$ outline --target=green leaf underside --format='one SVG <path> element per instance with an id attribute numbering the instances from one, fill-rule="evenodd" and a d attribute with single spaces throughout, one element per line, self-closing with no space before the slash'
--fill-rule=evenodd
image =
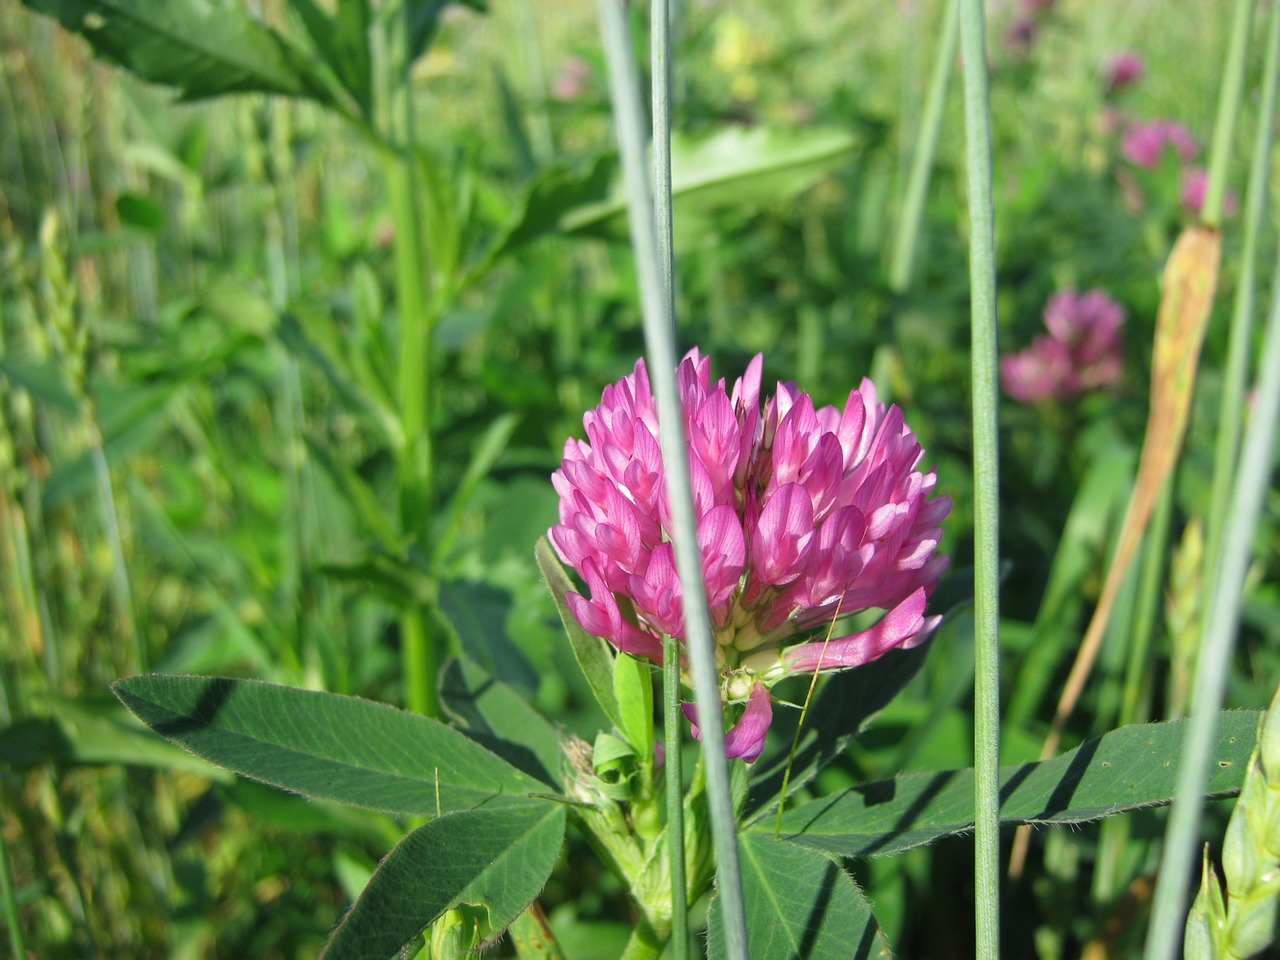
<path id="1" fill-rule="evenodd" d="M 254 91 L 302 96 L 313 92 L 304 78 L 299 75 L 274 33 L 247 15 L 239 4 L 201 0 L 25 0 L 26 5 L 38 12 L 58 19 L 64 27 L 85 37 L 98 55 L 131 71 L 143 80 L 178 87 L 184 99 L 195 99 L 233 92 Z"/>
<path id="2" fill-rule="evenodd" d="M 551 723 L 508 686 L 497 680 L 472 661 L 461 658 L 448 661 L 441 673 L 440 690 L 442 704 L 466 735 L 522 771 L 556 789 L 561 789 L 560 772 L 563 758 L 558 733 Z"/>
<path id="3" fill-rule="evenodd" d="M 1185 720 L 1168 723 L 1137 725 L 1117 729 L 1051 760 L 1001 768 L 1001 821 L 1007 825 L 1026 823 L 1081 823 L 1128 810 L 1169 803 L 1173 796 Z M 910 775 L 863 785 L 801 805 L 783 815 L 782 835 L 786 840 L 841 857 L 866 857 L 896 853 L 950 835 L 966 832 L 973 827 L 974 785 L 972 768 Z M 1218 738 L 1206 793 L 1211 796 L 1229 794 L 1239 789 L 1256 736 L 1259 713 L 1252 711 L 1225 711 L 1220 714 Z M 771 833 L 773 822 L 770 818 L 753 829 Z"/>
<path id="4" fill-rule="evenodd" d="M 466 903 L 487 912 L 487 924 L 479 932 L 484 939 L 496 938 L 540 892 L 553 866 L 565 832 L 565 808 L 529 800 L 507 800 L 501 809 L 459 811 L 439 818 L 411 832 L 388 854 L 331 938 L 322 956 L 327 960 L 386 960 L 445 911 Z"/>
<path id="5" fill-rule="evenodd" d="M 838 864 L 814 852 L 758 834 L 745 834 L 739 840 L 749 954 L 752 960 L 825 960 L 867 960 L 892 956 L 869 906 L 850 877 Z M 727 956 L 719 897 L 712 902 L 709 917 L 708 958 L 718 960 Z"/>
<path id="6" fill-rule="evenodd" d="M 126 706 L 157 732 L 195 754 L 248 777 L 297 793 L 397 815 L 426 816 L 508 802 L 546 787 L 442 723 L 371 701 L 247 680 L 153 675 L 120 680 L 113 687 Z"/>

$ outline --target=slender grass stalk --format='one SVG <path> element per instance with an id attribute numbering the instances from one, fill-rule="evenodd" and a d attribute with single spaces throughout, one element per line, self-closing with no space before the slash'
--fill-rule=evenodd
<path id="1" fill-rule="evenodd" d="M 729 959 L 746 960 L 746 932 L 735 824 L 708 607 L 697 540 L 681 410 L 675 383 L 676 351 L 662 281 L 649 185 L 645 172 L 644 119 L 626 17 L 619 0 L 598 0 L 609 75 L 610 92 L 628 202 L 631 239 L 638 273 L 648 365 L 659 416 L 661 450 L 666 471 L 673 530 L 673 548 L 681 583 L 686 629 L 686 643 L 693 676 L 695 702 L 699 715 L 717 872 Z"/>
<path id="2" fill-rule="evenodd" d="M 672 81 L 669 0 L 655 0 L 651 9 L 651 91 L 653 182 L 653 211 L 659 261 L 672 337 L 675 338 L 675 297 L 672 200 L 672 175 L 670 142 L 672 126 L 671 115 L 671 85 Z"/>
<path id="3" fill-rule="evenodd" d="M 1234 484 L 1217 581 L 1205 621 L 1209 624 L 1196 675 L 1191 720 L 1185 733 L 1174 804 L 1165 833 L 1164 860 L 1157 886 L 1144 957 L 1148 960 L 1173 960 L 1183 927 L 1187 880 L 1194 863 L 1208 767 L 1240 616 L 1244 581 L 1252 554 L 1252 539 L 1268 489 L 1277 428 L 1280 418 L 1280 289 L 1273 296 L 1257 377 L 1257 403 L 1243 446 L 1240 470 Z"/>
<path id="4" fill-rule="evenodd" d="M 1166 481 L 1152 517 L 1145 540 L 1134 624 L 1129 642 L 1128 659 L 1118 718 L 1118 726 L 1147 720 L 1147 702 L 1150 692 L 1153 641 L 1165 570 L 1168 561 L 1173 499 L 1173 484 L 1171 479 Z"/>
<path id="5" fill-rule="evenodd" d="M 972 351 L 971 365 L 974 461 L 975 618 L 975 834 L 976 947 L 979 960 L 993 960 L 999 956 L 999 614 L 997 360 L 996 278 L 989 94 L 981 0 L 964 0 L 959 9 L 963 63 L 969 208 Z"/>
<path id="6" fill-rule="evenodd" d="M 1252 538 L 1269 482 L 1280 403 L 1280 289 L 1274 289 L 1257 377 L 1257 401 L 1231 492 L 1218 556 L 1211 569 L 1212 595 L 1204 614 L 1205 629 L 1195 680 L 1191 721 L 1185 734 L 1175 800 L 1165 833 L 1164 860 L 1157 886 L 1144 954 L 1145 960 L 1170 960 L 1175 954 L 1183 925 L 1187 878 L 1193 865 L 1202 809 L 1202 799 L 1218 712 L 1224 697 L 1229 664 L 1239 620 L 1244 579 L 1251 556 Z M 1273 1 L 1267 39 L 1267 64 L 1248 197 L 1250 219 L 1254 217 L 1253 207 L 1262 205 L 1270 154 L 1270 136 L 1276 108 L 1277 65 L 1280 59 L 1280 5 Z M 1257 251 L 1246 247 L 1246 272 Z M 1236 338 L 1237 319 L 1233 317 L 1232 340 Z M 1237 322 L 1247 326 L 1247 316 Z"/>
<path id="7" fill-rule="evenodd" d="M 676 960 L 689 960 L 688 894 L 685 860 L 682 764 L 682 741 L 680 699 L 679 655 L 678 640 L 664 634 L 663 643 L 663 715 L 666 776 L 665 785 L 666 828 L 672 895 L 672 923 L 673 955 Z"/>
<path id="8" fill-rule="evenodd" d="M 913 156 L 889 272 L 891 290 L 900 295 L 909 288 L 923 219 L 924 203 L 935 156 L 959 37 L 959 0 L 948 0 L 943 22 L 943 28 L 932 70 L 932 77 Z"/>
<path id="9" fill-rule="evenodd" d="M 22 958 L 26 956 L 24 941 L 17 902 L 17 897 L 10 865 L 7 846 L 0 836 L 0 900 L 3 904 L 5 920 L 8 927 L 12 955 L 16 958 Z"/>
<path id="10" fill-rule="evenodd" d="M 675 340 L 675 309 L 671 182 L 671 53 L 669 0 L 656 0 L 651 9 L 651 87 L 653 186 L 652 206 L 667 322 L 671 339 Z M 673 954 L 676 960 L 689 960 L 688 898 L 685 859 L 680 698 L 679 647 L 674 637 L 663 635 L 663 713 L 666 775 L 665 786 L 666 828 L 671 885 Z"/>
<path id="11" fill-rule="evenodd" d="M 1166 480 L 1144 539 L 1131 624 L 1127 637 L 1126 661 L 1114 726 L 1121 726 L 1145 720 L 1149 706 L 1155 629 L 1168 557 L 1173 499 L 1173 480 Z M 1093 902 L 1103 909 L 1109 906 L 1123 888 L 1126 849 L 1130 839 L 1130 821 L 1126 814 L 1107 818 L 1100 827 L 1092 888 Z"/>
<path id="12" fill-rule="evenodd" d="M 1255 0 L 1237 0 L 1228 50 L 1219 97 L 1207 177 L 1206 189 L 1201 211 L 1201 220 L 1206 226 L 1221 228 L 1225 203 L 1227 166 L 1232 153 L 1232 143 L 1243 93 L 1250 22 L 1256 5 Z"/>
<path id="13" fill-rule="evenodd" d="M 383 157 L 394 227 L 394 271 L 400 329 L 399 344 L 398 396 L 403 439 L 399 467 L 399 508 L 403 531 L 424 546 L 430 542 L 433 488 L 430 412 L 433 322 L 426 281 L 429 271 L 421 221 L 421 190 L 416 173 L 414 124 L 408 49 L 414 5 L 404 3 L 402 16 L 391 18 L 386 52 L 388 117 L 395 149 Z M 416 603 L 403 610 L 400 617 L 402 661 L 407 708 L 432 717 L 440 713 L 434 680 L 442 658 L 441 637 L 431 630 L 431 613 L 425 606 Z"/>
<path id="14" fill-rule="evenodd" d="M 1207 606 L 1219 558 L 1229 499 L 1238 454 L 1243 415 L 1250 333 L 1256 308 L 1258 244 L 1267 201 L 1273 133 L 1270 119 L 1275 113 L 1280 41 L 1280 4 L 1272 3 L 1267 38 L 1267 58 L 1262 87 L 1259 119 L 1246 194 L 1244 214 L 1244 234 L 1240 273 L 1233 305 L 1219 414 L 1209 508 L 1206 520 L 1205 587 L 1204 605 Z M 1215 136 L 1211 171 L 1218 156 L 1218 142 Z M 1209 210 L 1209 197 L 1207 193 L 1204 207 Z"/>

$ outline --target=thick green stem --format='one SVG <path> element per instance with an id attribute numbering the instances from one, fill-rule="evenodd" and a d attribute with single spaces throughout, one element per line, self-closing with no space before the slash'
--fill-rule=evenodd
<path id="1" fill-rule="evenodd" d="M 635 926 L 622 955 L 620 960 L 657 960 L 661 956 L 665 941 L 644 918 L 640 918 Z"/>
<path id="2" fill-rule="evenodd" d="M 995 960 L 999 955 L 999 619 L 997 355 L 996 276 L 989 97 L 982 0 L 965 0 L 959 13 L 963 56 L 970 236 L 971 321 L 971 375 L 974 458 L 975 621 L 975 835 L 976 944 L 978 960 Z"/>
<path id="3" fill-rule="evenodd" d="M 429 272 L 420 216 L 420 191 L 416 169 L 412 95 L 408 56 L 411 4 L 405 4 L 403 16 L 392 18 L 387 46 L 389 122 L 395 149 L 384 154 L 384 167 L 393 220 L 395 279 L 399 324 L 399 360 L 398 395 L 402 435 L 399 466 L 399 509 L 402 529 L 425 554 L 430 540 L 433 511 L 433 487 L 430 401 L 431 395 L 433 316 L 428 299 L 427 279 Z M 416 603 L 401 612 L 402 664 L 407 708 L 434 717 L 439 711 L 434 679 L 442 653 L 442 638 L 432 628 L 430 610 Z"/>

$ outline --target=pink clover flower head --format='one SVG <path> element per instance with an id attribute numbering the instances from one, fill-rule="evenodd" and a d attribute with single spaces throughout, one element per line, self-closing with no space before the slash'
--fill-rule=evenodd
<path id="1" fill-rule="evenodd" d="M 1113 56 L 1108 63 L 1105 70 L 1108 91 L 1113 93 L 1140 80 L 1144 72 L 1144 62 L 1138 54 L 1130 51 L 1124 51 Z"/>
<path id="2" fill-rule="evenodd" d="M 1004 43 L 1007 49 L 1018 56 L 1025 56 L 1034 44 L 1040 32 L 1040 25 L 1034 15 L 1029 13 L 1018 13 L 1007 28 L 1004 35 Z"/>
<path id="3" fill-rule="evenodd" d="M 1034 403 L 1050 398 L 1065 399 L 1076 392 L 1077 387 L 1069 347 L 1050 337 L 1038 336 L 1029 347 L 1019 352 L 1005 355 L 1000 360 L 1001 381 L 1006 392 L 1017 401 L 1024 403 Z"/>
<path id="4" fill-rule="evenodd" d="M 586 91 L 591 75 L 591 67 L 587 61 L 577 56 L 569 56 L 563 61 L 551 87 L 552 98 L 561 102 L 571 102 L 580 99 Z"/>
<path id="5" fill-rule="evenodd" d="M 1198 149 L 1195 139 L 1185 127 L 1175 122 L 1163 120 L 1157 120 L 1149 123 L 1136 123 L 1128 127 L 1122 135 L 1121 151 L 1129 162 L 1147 169 L 1154 169 L 1159 165 L 1167 145 L 1173 147 L 1179 159 L 1185 163 L 1195 159 Z"/>
<path id="6" fill-rule="evenodd" d="M 1100 288 L 1081 294 L 1070 290 L 1057 292 L 1046 305 L 1043 318 L 1050 336 L 1039 336 L 1026 350 L 1001 357 L 1001 376 L 1005 392 L 1020 402 L 1031 403 L 1050 398 L 1064 399 L 1079 392 L 1109 385 L 1119 378 L 1123 368 L 1123 345 L 1118 331 L 1125 319 L 1123 309 Z"/>
<path id="7" fill-rule="evenodd" d="M 786 675 L 859 666 L 892 649 L 923 642 L 941 619 L 924 613 L 926 601 L 950 561 L 936 551 L 950 500 L 933 494 L 937 474 L 918 469 L 924 453 L 897 406 L 885 407 L 868 379 L 850 393 L 843 408 L 819 407 L 793 384 L 782 383 L 762 402 L 762 357 L 757 355 L 733 386 L 711 380 L 709 360 L 694 349 L 676 371 L 694 494 L 697 534 L 716 645 L 723 703 L 744 706 L 726 739 L 730 757 L 758 758 L 772 715 L 769 689 Z M 568 604 L 583 628 L 628 653 L 660 662 L 662 633 L 684 640 L 683 605 L 669 536 L 671 528 L 655 408 L 642 359 L 631 374 L 604 389 L 600 404 L 584 416 L 587 441 L 570 439 L 552 482 L 560 496 L 559 522 L 550 529 L 550 542 L 587 585 L 586 595 L 569 593 Z M 875 626 L 825 641 L 810 636 L 843 615 L 873 609 L 887 611 Z"/>
<path id="8" fill-rule="evenodd" d="M 1202 168 L 1189 168 L 1183 172 L 1181 180 L 1181 202 L 1187 213 L 1194 217 L 1200 216 L 1207 187 L 1207 172 Z M 1235 215 L 1238 204 L 1235 194 L 1227 193 L 1223 203 L 1223 211 L 1226 216 Z"/>

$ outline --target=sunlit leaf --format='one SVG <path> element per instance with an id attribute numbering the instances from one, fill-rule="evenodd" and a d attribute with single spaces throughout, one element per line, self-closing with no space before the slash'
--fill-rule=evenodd
<path id="1" fill-rule="evenodd" d="M 465 734 L 521 770 L 559 789 L 562 758 L 558 733 L 552 724 L 511 688 L 468 659 L 451 659 L 440 673 L 440 702 Z"/>
<path id="2" fill-rule="evenodd" d="M 506 800 L 498 807 L 449 813 L 411 832 L 384 860 L 355 904 L 333 934 L 322 956 L 328 960 L 386 960 L 446 910 L 467 904 L 466 916 L 474 918 L 477 940 L 491 941 L 518 916 L 543 888 L 559 851 L 565 828 L 565 808 L 543 802 Z"/>
<path id="3" fill-rule="evenodd" d="M 304 71 L 280 35 L 248 14 L 244 5 L 234 0 L 24 0 L 31 9 L 57 19 L 64 27 L 85 37 L 98 55 L 128 70 L 144 80 L 177 88 L 184 99 L 191 100 L 249 91 L 326 99 L 322 87 Z"/>
<path id="4" fill-rule="evenodd" d="M 1051 760 L 1001 768 L 1001 821 L 1006 824 L 1079 823 L 1138 808 L 1170 803 L 1176 791 L 1176 777 L 1185 721 L 1162 724 L 1134 725 L 1115 730 Z M 796 807 L 783 815 L 782 838 L 837 856 L 862 857 L 894 853 L 973 828 L 974 776 L 970 768 L 900 776 L 894 779 L 861 785 Z M 1213 797 L 1239 790 L 1255 739 L 1259 713 L 1250 711 L 1223 711 L 1207 791 Z M 773 819 L 767 819 L 754 829 L 765 832 L 773 831 Z"/>
<path id="5" fill-rule="evenodd" d="M 839 864 L 815 852 L 758 834 L 747 834 L 739 838 L 743 891 L 749 954 L 754 960 L 868 960 L 891 957 L 891 953 L 866 900 Z M 722 960 L 727 954 L 719 898 L 712 902 L 708 923 L 708 958 Z"/>
<path id="6" fill-rule="evenodd" d="M 372 701 L 246 680 L 150 675 L 120 680 L 112 688 L 129 709 L 157 732 L 195 754 L 241 774 L 295 792 L 388 813 L 421 816 L 468 809 L 545 790 L 544 786 L 443 723 Z"/>

